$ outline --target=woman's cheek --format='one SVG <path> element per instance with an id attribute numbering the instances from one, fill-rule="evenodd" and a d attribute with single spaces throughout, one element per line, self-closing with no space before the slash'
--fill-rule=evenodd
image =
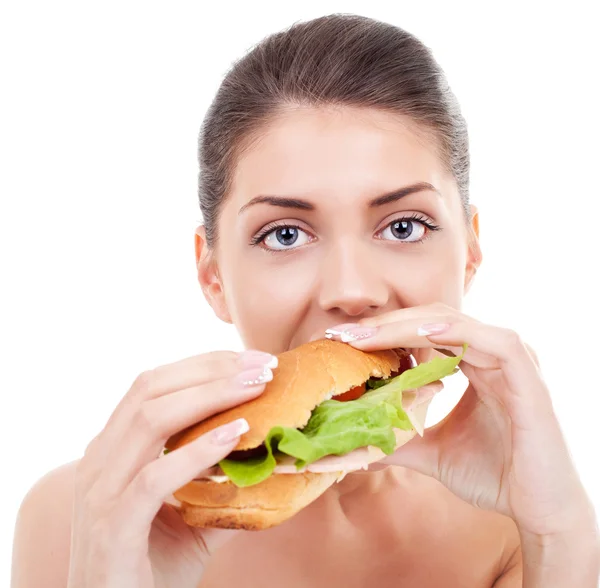
<path id="1" fill-rule="evenodd" d="M 453 246 L 445 243 L 435 244 L 426 243 L 422 245 L 406 246 L 416 248 L 409 251 L 390 251 L 387 258 L 377 265 L 386 269 L 387 280 L 401 306 L 406 307 L 431 304 L 437 302 L 442 302 L 451 306 L 457 307 L 460 303 L 464 278 L 464 269 L 461 265 L 461 261 L 456 259 L 455 254 L 449 254 L 448 249 Z M 394 267 L 394 271 L 389 270 Z"/>
<path id="2" fill-rule="evenodd" d="M 274 263 L 256 264 L 251 279 L 244 281 L 236 279 L 233 289 L 235 293 L 232 302 L 235 309 L 234 320 L 246 347 L 259 349 L 273 353 L 279 353 L 287 349 L 289 341 L 300 328 L 302 319 L 305 315 L 307 306 L 311 304 L 312 296 L 311 270 L 300 259 L 298 263 Z"/>

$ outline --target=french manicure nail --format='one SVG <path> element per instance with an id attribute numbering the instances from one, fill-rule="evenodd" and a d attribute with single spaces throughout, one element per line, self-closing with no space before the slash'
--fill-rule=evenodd
<path id="1" fill-rule="evenodd" d="M 267 367 L 264 368 L 254 368 L 244 371 L 238 375 L 235 379 L 237 383 L 245 387 L 259 386 L 273 380 L 273 373 L 271 369 Z"/>
<path id="2" fill-rule="evenodd" d="M 341 335 L 341 341 L 345 343 L 352 342 L 369 338 L 375 335 L 377 331 L 377 328 L 371 327 L 352 327 L 354 328 L 346 329 Z"/>
<path id="3" fill-rule="evenodd" d="M 231 442 L 243 434 L 249 431 L 249 424 L 245 419 L 241 418 L 213 430 L 211 440 L 218 445 L 225 445 Z"/>
<path id="4" fill-rule="evenodd" d="M 450 324 L 446 323 L 428 323 L 420 326 L 417 330 L 417 335 L 422 336 L 437 335 L 446 332 L 450 328 Z"/>
<path id="5" fill-rule="evenodd" d="M 357 323 L 350 323 L 346 324 L 341 324 L 331 328 L 328 328 L 325 332 L 325 337 L 328 339 L 333 339 L 340 340 L 344 332 L 348 329 L 355 328 L 361 326 Z"/>
<path id="6" fill-rule="evenodd" d="M 278 358 L 271 354 L 265 352 L 254 350 L 247 350 L 239 353 L 238 359 L 243 369 L 247 369 L 257 367 L 263 367 L 273 369 L 278 366 Z"/>

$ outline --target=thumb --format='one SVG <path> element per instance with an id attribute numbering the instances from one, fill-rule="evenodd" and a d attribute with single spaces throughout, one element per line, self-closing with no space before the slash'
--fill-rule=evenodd
<path id="1" fill-rule="evenodd" d="M 241 532 L 241 530 L 234 530 L 214 528 L 199 529 L 194 529 L 196 536 L 203 548 L 204 554 L 209 557 L 210 557 L 221 547 Z"/>
<path id="2" fill-rule="evenodd" d="M 184 522 L 180 505 L 169 502 L 165 502 L 159 511 L 152 527 L 151 533 L 166 532 L 169 537 L 184 537 L 191 533 L 199 549 L 199 555 L 203 566 L 207 565 L 209 560 L 219 548 L 242 531 L 216 528 L 203 528 L 191 526 Z"/>
<path id="3" fill-rule="evenodd" d="M 454 409 L 439 422 L 430 428 L 425 429 L 423 436 L 416 436 L 407 443 L 398 448 L 395 452 L 385 460 L 388 464 L 406 467 L 435 478 L 441 481 L 442 474 L 441 459 L 443 447 L 448 445 L 448 441 L 456 440 L 463 427 L 468 415 L 473 411 L 479 400 L 473 386 L 469 386 Z"/>
<path id="4" fill-rule="evenodd" d="M 432 438 L 431 429 L 425 429 L 423 437 L 417 435 L 408 442 L 400 447 L 391 455 L 383 460 L 387 464 L 404 467 L 414 470 L 431 477 L 437 477 L 438 467 L 438 450 L 437 445 Z"/>

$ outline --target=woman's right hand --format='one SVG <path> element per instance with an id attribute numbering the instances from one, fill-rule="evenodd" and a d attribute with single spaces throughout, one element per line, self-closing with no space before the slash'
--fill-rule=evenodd
<path id="1" fill-rule="evenodd" d="M 216 547 L 236 532 L 213 529 L 198 529 L 187 526 L 174 506 L 165 502 L 173 492 L 219 461 L 232 451 L 247 428 L 247 423 L 242 419 L 218 428 L 185 446 L 159 458 L 167 438 L 181 430 L 212 415 L 259 396 L 272 376 L 271 368 L 277 364 L 273 356 L 258 351 L 216 352 L 195 356 L 142 373 L 121 401 L 98 436 L 91 441 L 78 465 L 75 484 L 68 588 L 126 587 L 130 588 L 197 587 L 208 559 Z"/>

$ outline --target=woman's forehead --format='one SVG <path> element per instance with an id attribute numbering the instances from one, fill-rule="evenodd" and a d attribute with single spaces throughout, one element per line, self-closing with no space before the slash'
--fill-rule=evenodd
<path id="1" fill-rule="evenodd" d="M 381 111 L 343 107 L 334 109 L 298 109 L 287 112 L 273 121 L 260 138 L 241 157 L 237 163 L 231 193 L 232 204 L 239 209 L 248 201 L 260 194 L 300 195 L 325 194 L 336 195 L 345 194 L 349 200 L 354 195 L 374 196 L 420 182 L 427 182 L 441 189 L 447 175 L 436 151 L 435 144 L 410 121 Z"/>

